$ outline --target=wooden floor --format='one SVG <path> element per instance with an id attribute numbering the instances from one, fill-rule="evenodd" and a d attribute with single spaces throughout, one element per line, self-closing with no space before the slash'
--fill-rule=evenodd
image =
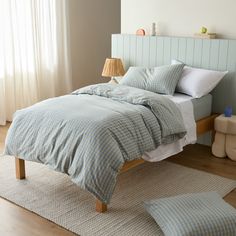
<path id="1" fill-rule="evenodd" d="M 0 198 L 0 235 L 7 236 L 53 236 L 69 236 L 76 235 L 43 218 L 16 205 L 10 202 Z M 231 161 L 228 159 L 222 159 L 214 158 L 211 153 L 210 148 L 205 146 L 199 145 L 188 145 L 183 152 L 179 154 L 168 159 L 169 161 L 193 168 L 205 171 L 236 180 L 236 162 Z M 5 127 L 0 127 L 0 153 L 2 152 L 4 144 L 5 137 L 9 124 Z M 227 195 L 224 199 L 236 208 L 236 190 Z"/>
<path id="2" fill-rule="evenodd" d="M 215 174 L 217 175 L 236 180 L 236 162 L 231 160 L 227 158 L 222 158 L 224 159 L 214 157 L 211 153 L 211 149 L 209 147 L 201 145 L 196 144 L 194 145 L 190 145 L 186 146 L 183 152 L 176 155 L 172 157 L 168 158 L 169 161 L 189 167 L 200 170 Z M 236 189 L 233 191 L 224 198 L 227 202 L 236 208 Z"/>

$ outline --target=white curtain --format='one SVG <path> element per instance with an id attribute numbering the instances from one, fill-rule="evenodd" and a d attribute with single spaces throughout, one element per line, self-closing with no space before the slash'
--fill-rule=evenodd
<path id="1" fill-rule="evenodd" d="M 47 98 L 64 94 L 71 91 L 71 77 L 68 32 L 67 0 L 0 0 L 0 125 L 4 125 L 6 121 L 11 121 L 13 115 L 16 110 L 29 106 L 39 101 Z"/>

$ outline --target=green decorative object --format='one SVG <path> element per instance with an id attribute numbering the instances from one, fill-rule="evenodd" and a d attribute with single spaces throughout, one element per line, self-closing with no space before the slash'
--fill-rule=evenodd
<path id="1" fill-rule="evenodd" d="M 202 27 L 201 29 L 201 33 L 204 34 L 206 34 L 208 30 L 207 29 L 206 27 Z"/>

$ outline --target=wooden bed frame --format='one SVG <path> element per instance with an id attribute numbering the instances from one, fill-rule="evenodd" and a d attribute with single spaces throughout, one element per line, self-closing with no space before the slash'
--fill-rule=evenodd
<path id="1" fill-rule="evenodd" d="M 197 121 L 197 134 L 198 136 L 210 131 L 213 131 L 214 129 L 214 120 L 218 115 L 219 114 L 214 114 L 210 116 Z M 19 158 L 20 157 L 15 157 L 15 158 L 16 178 L 22 180 L 20 179 L 25 179 L 26 176 L 25 171 L 25 162 L 24 160 Z M 145 160 L 141 159 L 137 159 L 137 160 L 126 162 L 124 164 L 120 172 L 125 172 L 145 162 Z M 107 205 L 101 202 L 100 200 L 96 199 L 96 211 L 100 213 L 106 212 L 107 210 Z"/>

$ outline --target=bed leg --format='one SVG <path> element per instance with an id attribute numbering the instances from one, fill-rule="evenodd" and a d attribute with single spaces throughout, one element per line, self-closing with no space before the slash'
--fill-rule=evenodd
<path id="1" fill-rule="evenodd" d="M 101 202 L 100 200 L 96 199 L 96 211 L 100 213 L 103 213 L 107 211 L 107 205 Z"/>
<path id="2" fill-rule="evenodd" d="M 25 179 L 25 161 L 22 159 L 18 159 L 20 158 L 15 157 L 15 164 L 16 178 L 19 179 Z"/>

